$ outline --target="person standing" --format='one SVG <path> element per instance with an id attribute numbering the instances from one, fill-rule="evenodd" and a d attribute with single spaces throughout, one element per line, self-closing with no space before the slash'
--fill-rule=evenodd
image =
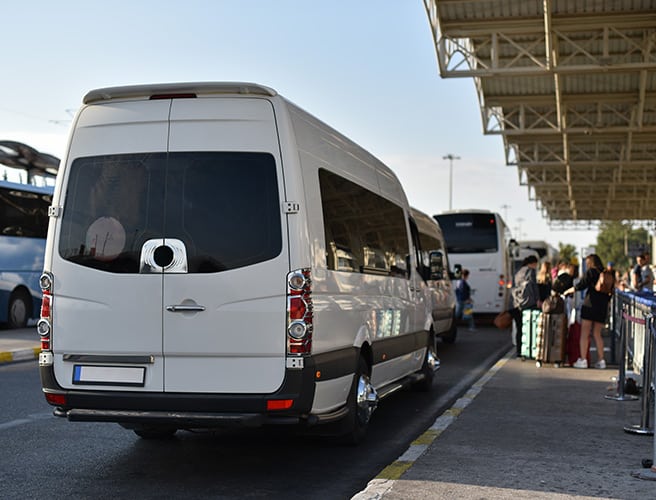
<path id="1" fill-rule="evenodd" d="M 473 302 L 471 296 L 471 289 L 468 283 L 469 269 L 463 269 L 461 278 L 457 283 L 455 291 L 457 301 L 456 308 L 456 318 L 463 321 L 463 313 L 466 307 L 471 305 Z M 468 320 L 468 327 L 470 331 L 476 331 L 473 314 L 470 314 Z"/>
<path id="2" fill-rule="evenodd" d="M 551 263 L 547 261 L 543 261 L 538 272 L 536 277 L 538 285 L 539 293 L 539 300 L 543 301 L 551 295 L 552 285 Z"/>
<path id="3" fill-rule="evenodd" d="M 646 254 L 642 253 L 636 257 L 636 265 L 632 272 L 632 284 L 635 291 L 645 291 L 652 292 L 653 288 L 654 276 L 649 263 L 649 259 Z"/>
<path id="4" fill-rule="evenodd" d="M 595 286 L 603 269 L 603 263 L 597 254 L 590 254 L 585 259 L 587 269 L 585 274 L 576 285 L 569 289 L 565 294 L 571 294 L 576 291 L 587 290 L 581 308 L 581 324 L 580 353 L 579 358 L 571 365 L 576 368 L 588 368 L 588 360 L 584 356 L 588 351 L 591 333 L 596 344 L 598 361 L 594 366 L 599 369 L 606 369 L 606 363 L 604 357 L 604 343 L 601 333 L 607 317 L 609 302 L 613 292 L 605 293 L 597 291 Z"/>
<path id="5" fill-rule="evenodd" d="M 515 321 L 516 333 L 516 341 L 517 357 L 521 357 L 522 333 L 522 311 L 530 309 L 538 309 L 541 304 L 536 276 L 536 271 L 538 263 L 538 258 L 532 255 L 525 258 L 520 269 L 516 273 L 514 279 L 514 286 L 512 294 L 513 302 L 513 308 L 509 311 Z"/>

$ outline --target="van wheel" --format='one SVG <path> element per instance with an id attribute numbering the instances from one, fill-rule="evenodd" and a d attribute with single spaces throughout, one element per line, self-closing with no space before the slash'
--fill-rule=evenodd
<path id="1" fill-rule="evenodd" d="M 136 435 L 144 439 L 162 439 L 171 438 L 177 431 L 177 429 L 173 427 L 151 426 L 143 426 L 132 430 Z"/>
<path id="2" fill-rule="evenodd" d="M 431 339 L 427 348 L 426 353 L 422 367 L 419 373 L 423 374 L 423 379 L 416 383 L 414 387 L 423 392 L 427 392 L 431 390 L 435 376 L 435 372 L 439 367 L 440 362 L 436 350 L 433 336 L 431 334 Z"/>
<path id="3" fill-rule="evenodd" d="M 455 310 L 452 316 L 452 322 L 451 327 L 447 333 L 442 335 L 442 339 L 444 343 L 451 344 L 455 343 L 457 335 L 458 324 L 457 319 L 455 315 Z"/>
<path id="4" fill-rule="evenodd" d="M 371 384 L 369 374 L 368 365 L 364 359 L 360 357 L 350 392 L 347 402 L 348 414 L 345 418 L 346 427 L 346 431 L 341 437 L 341 441 L 346 444 L 355 445 L 360 443 L 364 439 L 371 416 L 377 405 L 378 401 L 378 396 L 375 389 Z"/>
<path id="5" fill-rule="evenodd" d="M 30 304 L 31 302 L 29 294 L 23 290 L 15 290 L 10 297 L 8 308 L 8 324 L 9 328 L 23 328 L 27 325 L 27 321 L 31 313 L 31 309 Z"/>

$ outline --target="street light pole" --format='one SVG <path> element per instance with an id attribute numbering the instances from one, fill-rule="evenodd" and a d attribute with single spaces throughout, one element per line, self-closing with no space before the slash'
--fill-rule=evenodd
<path id="1" fill-rule="evenodd" d="M 453 185 L 452 181 L 453 173 L 453 160 L 458 160 L 461 158 L 450 153 L 442 157 L 444 159 L 448 159 L 450 167 L 449 168 L 449 210 L 453 209 L 452 208 L 452 189 Z"/>
<path id="2" fill-rule="evenodd" d="M 508 221 L 508 209 L 512 207 L 511 206 L 507 204 L 504 204 L 499 207 L 504 210 L 504 221 Z"/>

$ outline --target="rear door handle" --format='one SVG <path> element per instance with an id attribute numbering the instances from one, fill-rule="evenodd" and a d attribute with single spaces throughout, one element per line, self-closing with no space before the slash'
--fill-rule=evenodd
<path id="1" fill-rule="evenodd" d="M 172 312 L 201 312 L 206 310 L 205 306 L 199 305 L 192 305 L 181 304 L 177 305 L 170 305 L 166 306 L 166 310 Z"/>

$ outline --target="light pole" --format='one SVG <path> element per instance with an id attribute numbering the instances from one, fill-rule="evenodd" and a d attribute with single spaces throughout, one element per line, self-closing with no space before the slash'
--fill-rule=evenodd
<path id="1" fill-rule="evenodd" d="M 517 217 L 518 229 L 518 240 L 521 240 L 522 238 L 522 234 L 521 229 L 522 223 L 524 220 L 523 218 L 519 217 L 518 219 Z"/>
<path id="2" fill-rule="evenodd" d="M 507 204 L 504 204 L 499 207 L 504 210 L 504 221 L 508 221 L 508 209 L 512 207 L 511 206 Z"/>
<path id="3" fill-rule="evenodd" d="M 452 189 L 453 183 L 452 185 L 453 167 L 453 160 L 458 160 L 461 158 L 450 153 L 442 157 L 444 159 L 448 159 L 450 167 L 449 168 L 449 210 L 453 209 L 452 208 Z"/>

